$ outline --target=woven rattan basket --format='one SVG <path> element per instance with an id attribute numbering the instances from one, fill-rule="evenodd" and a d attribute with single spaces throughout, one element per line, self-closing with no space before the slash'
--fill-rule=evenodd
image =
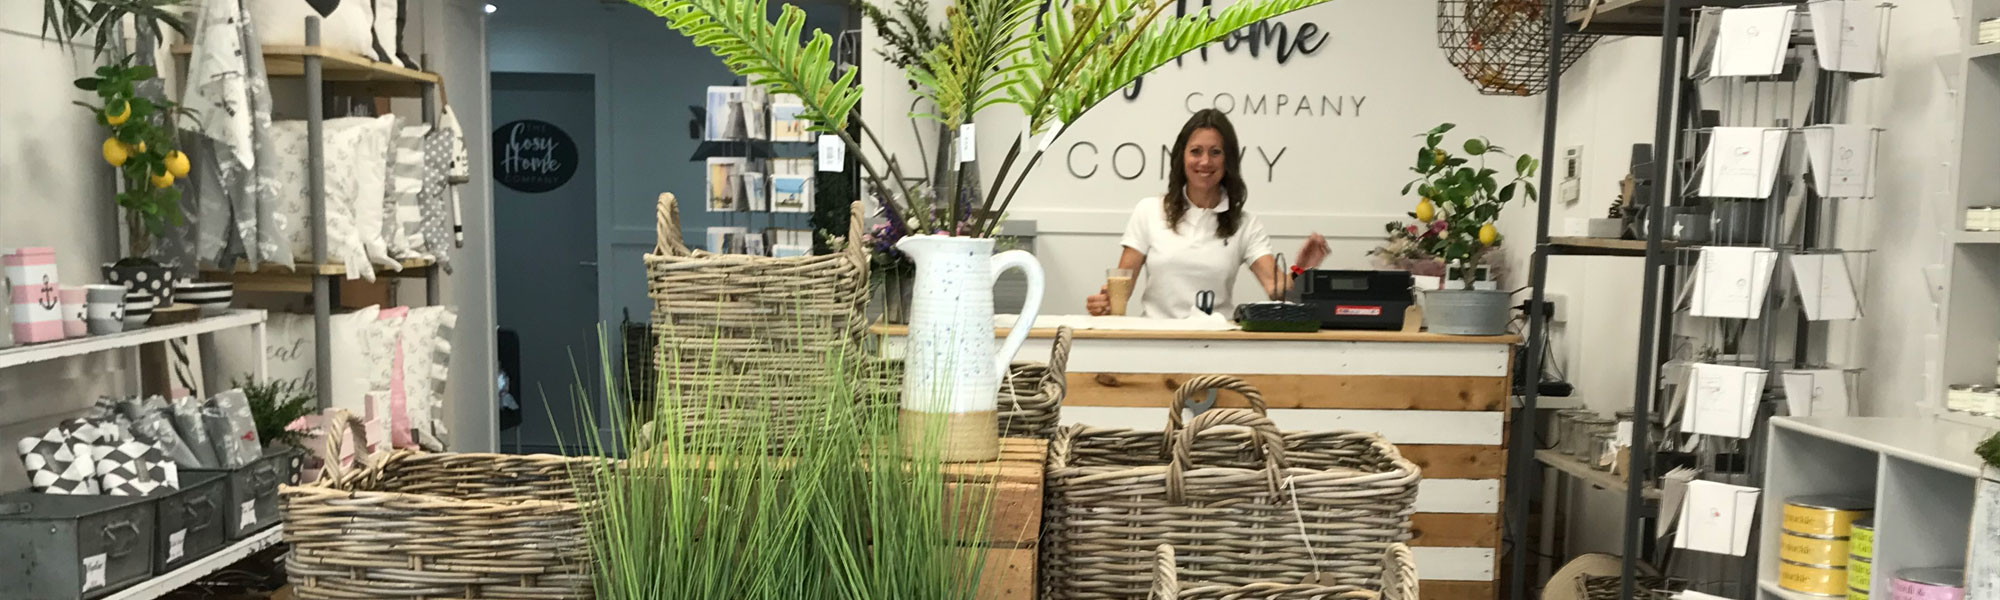
<path id="1" fill-rule="evenodd" d="M 1061 407 L 1067 388 L 1067 361 L 1075 334 L 1069 326 L 1058 327 L 1049 362 L 1018 361 L 1011 363 L 1009 371 L 999 390 L 997 420 L 1001 437 L 1051 439 L 1059 427 Z M 903 392 L 903 361 L 894 359 L 875 360 L 867 367 L 869 386 L 880 396 L 899 399 Z"/>
<path id="2" fill-rule="evenodd" d="M 856 376 L 865 361 L 859 344 L 866 329 L 863 314 L 868 285 L 861 202 L 853 205 L 846 246 L 835 254 L 778 258 L 692 251 L 682 244 L 677 205 L 672 194 L 660 194 L 657 215 L 658 248 L 644 257 L 647 274 L 660 396 L 668 403 L 660 410 L 674 410 L 685 398 L 701 398 L 695 405 L 724 407 L 722 420 L 739 413 L 747 421 L 773 414 L 771 443 L 779 445 L 797 433 L 797 421 L 782 416 L 795 411 L 808 411 L 826 399 L 830 377 Z M 691 426 L 707 425 L 692 419 L 680 419 Z"/>
<path id="3" fill-rule="evenodd" d="M 319 484 L 280 487 L 285 540 L 293 546 L 285 564 L 295 597 L 310 600 L 406 600 L 448 598 L 548 600 L 592 597 L 592 573 L 586 527 L 571 480 L 572 468 L 592 459 L 537 455 L 422 453 L 396 450 L 371 465 L 343 474 L 330 472 Z"/>
<path id="4" fill-rule="evenodd" d="M 1158 543 L 1172 544 L 1179 555 L 1179 576 L 1188 583 L 1245 585 L 1275 581 L 1301 581 L 1317 572 L 1340 582 L 1377 582 L 1382 574 L 1381 555 L 1390 545 L 1407 541 L 1420 470 L 1377 434 L 1357 432 L 1280 432 L 1265 414 L 1261 394 L 1238 378 L 1203 375 L 1178 389 L 1166 433 L 1076 426 L 1061 429 L 1050 445 L 1043 541 L 1043 599 L 1145 599 L 1151 583 L 1153 553 Z M 1247 397 L 1253 409 L 1208 410 L 1183 427 L 1178 413 L 1188 400 L 1208 390 L 1233 390 Z M 1250 429 L 1214 430 L 1225 425 Z"/>
<path id="5" fill-rule="evenodd" d="M 1154 555 L 1152 588 L 1148 600 L 1258 599 L 1263 600 L 1419 600 L 1418 579 L 1412 553 L 1407 546 L 1399 543 L 1390 545 L 1381 555 L 1382 577 L 1380 581 L 1352 582 L 1333 582 L 1271 581 L 1241 585 L 1219 584 L 1182 586 L 1179 580 L 1176 556 L 1172 546 L 1164 544 L 1158 546 Z"/>

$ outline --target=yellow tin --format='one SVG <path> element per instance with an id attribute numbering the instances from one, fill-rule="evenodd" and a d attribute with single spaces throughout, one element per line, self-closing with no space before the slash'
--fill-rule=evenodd
<path id="1" fill-rule="evenodd" d="M 1872 562 L 1858 557 L 1852 557 L 1847 565 L 1848 573 L 1847 582 L 1850 588 L 1865 590 L 1871 589 L 1872 578 Z"/>
<path id="2" fill-rule="evenodd" d="M 1873 543 L 1874 527 L 1872 518 L 1855 520 L 1851 525 L 1849 546 L 1851 555 L 1854 559 L 1865 560 L 1873 560 Z"/>
<path id="3" fill-rule="evenodd" d="M 1803 496 L 1788 499 L 1783 511 L 1783 530 L 1796 533 L 1819 536 L 1849 537 L 1853 521 L 1872 517 L 1872 503 L 1866 499 L 1842 496 Z"/>
<path id="4" fill-rule="evenodd" d="M 1782 588 L 1811 595 L 1834 597 L 1847 596 L 1849 589 L 1847 582 L 1847 572 L 1845 568 L 1804 565 L 1781 560 L 1779 568 L 1779 583 Z"/>
<path id="5" fill-rule="evenodd" d="M 1849 564 L 1849 540 L 1840 538 L 1807 536 L 1787 531 L 1781 535 L 1780 546 L 1780 559 L 1804 565 L 1837 567 Z"/>

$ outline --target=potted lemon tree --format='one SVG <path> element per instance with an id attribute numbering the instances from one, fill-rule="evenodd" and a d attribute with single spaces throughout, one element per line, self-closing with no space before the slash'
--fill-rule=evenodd
<path id="1" fill-rule="evenodd" d="M 1490 251 L 1503 241 L 1495 224 L 1505 205 L 1518 197 L 1533 202 L 1537 190 L 1529 180 L 1540 165 L 1531 155 L 1512 156 L 1483 137 L 1468 137 L 1461 145 L 1463 156 L 1444 148 L 1446 134 L 1456 127 L 1451 123 L 1445 123 L 1417 136 L 1425 142 L 1418 150 L 1412 170 L 1419 176 L 1402 188 L 1402 195 L 1416 194 L 1421 198 L 1413 214 L 1422 224 L 1427 253 L 1444 262 L 1444 289 L 1424 291 L 1425 324 L 1431 332 L 1455 335 L 1496 335 L 1506 332 L 1510 291 L 1474 289 L 1482 267 L 1498 253 Z M 1497 161 L 1506 172 L 1488 165 Z"/>
<path id="2" fill-rule="evenodd" d="M 155 240 L 170 228 L 182 225 L 181 193 L 176 184 L 190 172 L 190 159 L 175 147 L 174 126 L 170 123 L 179 107 L 170 101 L 148 99 L 136 89 L 157 75 L 154 67 L 130 64 L 129 57 L 98 68 L 92 77 L 77 79 L 76 86 L 97 96 L 98 103 L 80 103 L 95 113 L 96 119 L 109 133 L 101 148 L 103 159 L 118 171 L 121 189 L 114 200 L 124 210 L 129 244 L 125 258 L 103 266 L 103 275 L 111 282 L 154 297 L 162 307 L 171 303 L 173 269 L 150 258 Z"/>

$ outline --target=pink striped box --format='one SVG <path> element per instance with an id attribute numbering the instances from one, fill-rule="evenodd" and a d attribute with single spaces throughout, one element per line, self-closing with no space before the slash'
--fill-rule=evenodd
<path id="1" fill-rule="evenodd" d="M 59 281 L 54 249 L 46 247 L 26 247 L 1 257 L 8 286 L 12 330 L 16 343 L 29 344 L 61 340 L 65 337 Z"/>

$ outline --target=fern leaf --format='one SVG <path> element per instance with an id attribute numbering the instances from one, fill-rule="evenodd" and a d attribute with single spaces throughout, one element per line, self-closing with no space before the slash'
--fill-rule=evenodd
<path id="1" fill-rule="evenodd" d="M 805 109 L 799 117 L 810 122 L 814 131 L 829 132 L 845 130 L 849 116 L 862 95 L 852 70 L 833 78 L 832 37 L 817 29 L 808 36 L 804 31 L 805 11 L 790 4 L 783 5 L 776 20 L 767 20 L 767 0 L 629 0 L 667 21 L 668 26 L 718 56 L 732 71 L 773 92 L 798 96 Z"/>

